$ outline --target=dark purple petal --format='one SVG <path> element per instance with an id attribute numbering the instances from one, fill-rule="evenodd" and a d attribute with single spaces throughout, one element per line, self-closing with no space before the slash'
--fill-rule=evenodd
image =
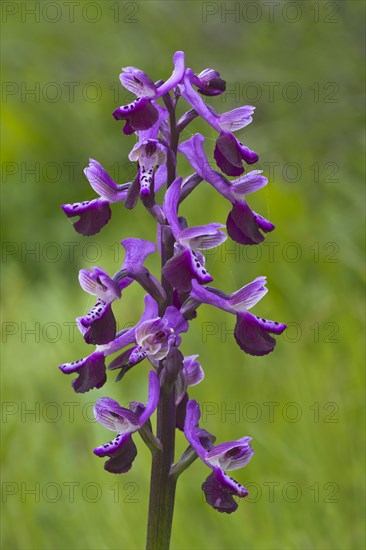
<path id="1" fill-rule="evenodd" d="M 130 434 L 120 435 L 119 433 L 113 441 L 94 449 L 94 453 L 99 457 L 110 456 L 109 460 L 105 462 L 104 468 L 111 473 L 118 474 L 125 473 L 131 469 L 133 461 L 137 454 L 137 449 L 132 439 Z"/>
<path id="2" fill-rule="evenodd" d="M 248 164 L 250 165 L 256 163 L 259 159 L 258 154 L 242 144 L 242 143 L 238 142 L 238 147 L 243 160 Z"/>
<path id="3" fill-rule="evenodd" d="M 200 261 L 197 255 L 193 253 L 190 249 L 186 248 L 172 257 L 164 266 L 163 273 L 172 286 L 181 291 L 189 292 L 192 285 L 192 279 L 196 279 L 199 283 L 204 284 L 212 281 L 213 279 Z"/>
<path id="4" fill-rule="evenodd" d="M 287 325 L 286 324 L 277 322 L 254 316 L 258 324 L 262 329 L 272 333 L 278 335 L 282 334 L 287 327 Z"/>
<path id="5" fill-rule="evenodd" d="M 265 355 L 273 351 L 276 343 L 275 339 L 269 333 L 281 334 L 287 326 L 282 323 L 279 323 L 258 318 L 248 312 L 238 314 L 234 334 L 236 341 L 241 349 L 250 355 L 261 356 Z"/>
<path id="6" fill-rule="evenodd" d="M 126 135 L 131 135 L 135 132 L 134 128 L 130 125 L 128 121 L 126 119 L 123 129 L 123 133 Z"/>
<path id="7" fill-rule="evenodd" d="M 242 156 L 237 144 L 238 142 L 232 134 L 223 133 L 217 138 L 214 153 L 214 157 L 218 166 L 223 172 L 229 176 L 240 176 L 244 171 L 242 163 Z"/>
<path id="8" fill-rule="evenodd" d="M 248 245 L 258 244 L 264 240 L 264 237 L 259 230 L 260 227 L 254 214 L 246 202 L 242 201 L 238 201 L 233 204 L 233 207 L 228 216 L 227 221 L 227 230 L 230 237 L 237 243 Z"/>
<path id="9" fill-rule="evenodd" d="M 112 341 L 116 335 L 116 321 L 110 303 L 107 303 L 101 300 L 98 300 L 95 306 L 90 310 L 86 316 L 77 318 L 76 321 L 79 329 L 83 336 L 86 343 L 98 345 L 106 344 Z"/>
<path id="10" fill-rule="evenodd" d="M 210 96 L 215 96 L 221 94 L 225 91 L 226 87 L 226 82 L 221 78 L 219 72 L 209 68 L 204 70 L 196 76 L 195 74 L 192 78 L 192 83 L 198 88 L 198 92 L 203 95 Z"/>
<path id="11" fill-rule="evenodd" d="M 248 495 L 248 491 L 244 487 L 228 476 L 220 469 L 216 468 L 208 477 L 202 486 L 202 488 L 205 494 L 207 503 L 211 505 L 217 511 L 230 514 L 238 508 L 238 503 L 234 500 L 233 495 L 242 498 Z"/>
<path id="12" fill-rule="evenodd" d="M 159 117 L 159 112 L 152 104 L 150 100 L 145 98 L 140 98 L 127 105 L 117 108 L 113 113 L 114 118 L 117 120 L 125 120 L 128 124 L 128 129 L 132 128 L 135 130 L 146 130 L 155 124 Z"/>
<path id="13" fill-rule="evenodd" d="M 101 199 L 93 199 L 95 200 L 71 204 L 66 204 L 61 206 L 68 218 L 79 216 L 79 219 L 73 223 L 75 230 L 79 233 L 86 236 L 93 235 L 99 232 L 103 226 L 107 224 L 111 216 L 111 210 L 108 201 Z"/>
<path id="14" fill-rule="evenodd" d="M 106 371 L 104 357 L 103 353 L 97 351 L 83 359 L 69 363 L 64 364 L 59 367 L 62 372 L 66 374 L 77 373 L 78 376 L 72 383 L 74 390 L 79 393 L 83 393 L 93 388 L 99 388 L 103 386 L 106 381 Z"/>

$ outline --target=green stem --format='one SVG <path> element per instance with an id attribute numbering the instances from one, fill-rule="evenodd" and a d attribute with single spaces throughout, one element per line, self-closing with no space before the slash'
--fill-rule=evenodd
<path id="1" fill-rule="evenodd" d="M 174 505 L 176 478 L 169 476 L 171 467 L 174 460 L 175 434 L 175 391 L 174 386 L 168 387 L 163 385 L 161 392 L 157 415 L 157 436 L 161 443 L 163 448 L 162 452 L 156 452 L 153 457 L 152 464 L 150 490 L 150 499 L 146 550 L 169 550 Z"/>
<path id="2" fill-rule="evenodd" d="M 150 496 L 147 535 L 146 550 L 169 550 L 175 498 L 176 476 L 170 476 L 171 467 L 174 461 L 176 421 L 175 386 L 173 381 L 167 377 L 161 376 L 162 384 L 159 402 L 157 410 L 157 425 L 156 436 L 163 448 L 153 453 L 150 484 Z M 167 158 L 167 172 L 168 176 L 167 187 L 175 180 L 177 146 L 178 147 L 179 134 L 176 129 L 175 106 L 169 94 L 163 98 L 169 112 L 170 126 L 171 135 Z M 161 225 L 161 244 L 162 266 L 172 257 L 174 250 L 174 239 L 168 226 Z M 167 280 L 162 276 L 162 284 L 167 298 L 165 304 L 159 306 L 159 315 L 163 315 L 167 306 L 172 304 L 173 289 Z M 160 366 L 160 374 L 164 367 L 161 361 Z"/>

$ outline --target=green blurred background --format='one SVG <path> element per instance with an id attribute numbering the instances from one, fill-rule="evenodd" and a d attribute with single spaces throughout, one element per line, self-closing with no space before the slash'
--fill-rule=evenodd
<path id="1" fill-rule="evenodd" d="M 141 549 L 144 545 L 149 485 L 149 456 L 138 437 L 139 454 L 130 473 L 122 476 L 107 474 L 91 449 L 109 439 L 109 432 L 92 421 L 92 405 L 99 396 L 108 395 L 122 402 L 145 400 L 147 364 L 141 364 L 118 385 L 111 376 L 106 387 L 78 396 L 70 388 L 71 378 L 60 374 L 56 365 L 85 356 L 90 351 L 70 324 L 94 302 L 78 288 L 77 270 L 97 264 L 114 274 L 124 257 L 117 242 L 129 236 L 154 239 L 155 226 L 140 204 L 133 212 L 115 204 L 111 221 L 100 234 L 86 239 L 76 233 L 59 208 L 61 204 L 95 197 L 81 171 L 91 157 L 101 162 L 120 183 L 130 180 L 131 170 L 127 157 L 135 138 L 121 136 L 121 126 L 112 119 L 111 112 L 130 98 L 117 81 L 121 66 L 132 65 L 145 69 L 154 80 L 169 77 L 173 51 L 185 49 L 187 64 L 197 72 L 208 66 L 220 71 L 232 93 L 212 102 L 220 113 L 247 103 L 257 106 L 253 124 L 237 135 L 260 155 L 261 166 L 271 178 L 268 187 L 248 199 L 251 206 L 276 223 L 276 229 L 259 248 L 240 248 L 228 242 L 208 257 L 208 267 L 218 286 L 230 292 L 259 275 L 268 275 L 269 293 L 253 313 L 290 324 L 274 353 L 262 359 L 243 355 L 232 336 L 234 318 L 204 305 L 182 344 L 185 354 L 199 354 L 206 376 L 204 383 L 192 389 L 191 396 L 202 402 L 204 427 L 216 434 L 219 442 L 251 434 L 256 454 L 250 464 L 234 476 L 250 489 L 250 496 L 232 516 L 220 515 L 203 502 L 200 486 L 209 472 L 198 461 L 179 480 L 172 538 L 172 549 L 259 549 L 363 549 L 363 300 L 361 151 L 363 92 L 362 54 L 364 2 L 350 0 L 343 2 L 74 2 L 74 9 L 66 2 L 3 2 L 3 111 L 2 208 L 3 231 L 2 370 L 3 549 L 7 550 L 90 549 Z M 182 208 L 192 225 L 212 221 L 225 222 L 229 204 L 203 183 Z M 115 308 L 121 327 L 137 321 L 142 309 L 141 292 L 133 285 Z M 214 134 L 204 124 L 194 123 L 184 135 L 203 130 L 213 145 Z M 157 258 L 148 261 L 150 269 L 158 269 Z M 180 162 L 183 175 L 188 174 L 187 164 Z M 183 439 L 179 436 L 178 449 L 184 449 Z"/>

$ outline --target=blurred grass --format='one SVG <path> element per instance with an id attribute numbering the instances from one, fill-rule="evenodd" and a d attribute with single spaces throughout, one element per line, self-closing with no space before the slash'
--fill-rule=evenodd
<path id="1" fill-rule="evenodd" d="M 295 23 L 287 22 L 278 10 L 273 22 L 263 15 L 256 23 L 215 15 L 202 22 L 203 2 L 138 2 L 137 23 L 122 22 L 129 12 L 120 1 L 120 22 L 114 23 L 110 2 L 101 2 L 102 18 L 94 24 L 82 20 L 77 6 L 74 24 L 67 23 L 65 13 L 59 22 L 21 20 L 20 15 L 8 16 L 2 38 L 3 80 L 20 86 L 57 82 L 64 92 L 58 102 L 22 100 L 20 92 L 3 100 L 2 229 L 5 248 L 2 311 L 3 327 L 19 327 L 16 335 L 3 334 L 2 369 L 3 420 L 2 424 L 3 500 L 2 548 L 6 550 L 65 549 L 142 549 L 149 491 L 149 455 L 135 437 L 140 452 L 129 475 L 113 477 L 103 471 L 103 462 L 91 453 L 94 446 L 109 439 L 106 430 L 90 421 L 91 405 L 98 396 L 107 394 L 123 402 L 146 399 L 146 365 L 142 364 L 121 383 L 79 396 L 72 393 L 70 379 L 60 374 L 56 365 L 86 355 L 86 348 L 77 333 L 71 342 L 66 325 L 93 303 L 78 290 L 77 270 L 97 263 L 113 274 L 122 258 L 115 243 L 128 236 L 153 239 L 154 226 L 141 207 L 129 213 L 120 205 L 114 206 L 112 221 L 101 233 L 87 240 L 76 234 L 61 212 L 59 204 L 93 197 L 81 171 L 91 156 L 111 170 L 119 162 L 121 183 L 133 138 L 121 138 L 121 127 L 111 118 L 120 66 L 139 65 L 155 79 L 169 76 L 173 51 L 184 48 L 188 64 L 197 71 L 209 66 L 219 70 L 229 83 L 258 83 L 263 95 L 254 101 L 230 96 L 226 104 L 218 97 L 213 103 L 221 112 L 249 102 L 257 106 L 253 124 L 237 135 L 260 154 L 261 163 L 278 163 L 268 188 L 249 198 L 250 205 L 276 223 L 276 230 L 257 253 L 252 248 L 230 254 L 229 244 L 208 258 L 208 267 L 219 287 L 230 292 L 258 275 L 267 274 L 270 292 L 254 312 L 290 324 L 288 335 L 279 339 L 275 353 L 263 359 L 243 355 L 227 332 L 233 329 L 235 320 L 204 305 L 183 344 L 185 354 L 199 353 L 207 379 L 190 393 L 209 413 L 203 425 L 223 441 L 251 434 L 256 454 L 252 462 L 234 477 L 251 488 L 250 496 L 231 517 L 220 515 L 204 504 L 199 487 L 209 472 L 198 462 L 182 476 L 178 486 L 172 549 L 338 550 L 363 548 L 363 325 L 362 201 L 361 112 L 364 74 L 361 68 L 363 2 L 319 2 L 320 21 L 315 23 L 309 2 L 300 3 L 303 16 Z M 181 208 L 191 224 L 225 220 L 229 205 L 203 183 Z M 121 325 L 137 321 L 142 308 L 139 289 L 131 286 L 117 308 Z M 61 177 L 25 174 L 35 164 L 55 163 L 63 169 Z M 288 82 L 296 82 L 303 93 L 298 102 L 289 103 L 281 93 Z M 81 92 L 91 82 L 97 82 L 103 92 L 99 102 L 86 101 Z M 301 167 L 301 176 L 292 183 L 283 168 L 294 162 Z M 322 87 L 333 82 L 338 88 L 334 104 L 323 101 L 332 89 Z M 69 101 L 64 83 L 78 82 L 74 101 Z M 195 122 L 184 136 L 200 130 L 214 138 L 206 126 Z M 272 102 L 266 92 L 268 82 L 279 82 Z M 335 5 L 337 23 L 324 22 L 324 17 Z M 291 262 L 291 241 L 301 253 L 300 261 Z M 40 322 L 40 339 L 24 332 Z M 16 163 L 18 174 L 7 176 L 5 163 Z M 267 402 L 276 403 L 273 423 L 269 419 Z M 76 163 L 75 176 L 69 179 L 66 163 Z M 297 422 L 288 421 L 296 411 L 293 402 L 302 415 Z M 24 254 L 25 249 L 40 246 L 35 256 Z M 49 322 L 62 327 L 59 339 L 56 334 Z M 241 417 L 226 413 L 239 405 Z M 313 101 L 316 82 L 320 92 L 319 102 Z M 38 483 L 37 496 L 25 493 Z M 67 255 L 69 246 L 76 247 L 73 260 Z M 314 176 L 314 163 L 319 163 L 319 178 Z M 268 243 L 273 243 L 274 256 L 271 261 Z M 25 414 L 36 406 L 41 414 Z M 157 268 L 157 259 L 150 259 L 150 268 Z M 69 495 L 74 482 L 74 499 Z"/>

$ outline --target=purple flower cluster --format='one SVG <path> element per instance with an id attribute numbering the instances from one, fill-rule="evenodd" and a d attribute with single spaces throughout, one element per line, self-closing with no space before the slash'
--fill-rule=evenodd
<path id="1" fill-rule="evenodd" d="M 245 353 L 255 356 L 263 356 L 273 351 L 276 343 L 274 336 L 283 333 L 285 324 L 261 318 L 249 312 L 267 292 L 266 278 L 261 275 L 230 295 L 208 284 L 214 281 L 205 264 L 204 251 L 221 245 L 228 237 L 243 245 L 255 245 L 263 241 L 266 233 L 274 230 L 274 225 L 251 209 L 247 203 L 246 196 L 264 187 L 268 181 L 259 169 L 245 172 L 245 166 L 258 162 L 258 155 L 238 140 L 233 134 L 252 122 L 255 107 L 245 106 L 220 114 L 204 100 L 204 96 L 215 96 L 225 92 L 225 82 L 217 71 L 208 68 L 197 74 L 185 66 L 184 52 L 176 52 L 173 58 L 174 70 L 167 80 L 154 83 L 146 73 L 134 67 L 124 67 L 120 76 L 121 84 L 137 98 L 113 112 L 114 119 L 124 121 L 123 132 L 126 136 L 135 135 L 137 140 L 129 155 L 129 160 L 137 165 L 134 181 L 118 185 L 97 161 L 91 159 L 84 173 L 99 198 L 61 206 L 68 218 L 78 218 L 73 223 L 75 230 L 83 235 L 92 235 L 100 231 L 111 217 L 111 204 L 121 202 L 130 210 L 140 201 L 158 224 L 158 244 L 136 238 L 128 238 L 120 241 L 126 253 L 121 269 L 111 276 L 98 266 L 80 270 L 79 279 L 82 290 L 96 297 L 96 304 L 84 315 L 77 318 L 77 325 L 86 343 L 96 347 L 86 358 L 59 366 L 63 373 L 77 375 L 72 383 L 74 390 L 81 393 L 104 386 L 107 378 L 106 358 L 114 356 L 107 370 L 118 370 L 117 381 L 139 363 L 147 360 L 153 369 L 149 371 L 147 404 L 132 401 L 127 409 L 108 397 L 98 398 L 95 407 L 95 419 L 116 434 L 112 441 L 96 448 L 94 454 L 107 458 L 105 469 L 113 473 L 124 473 L 130 469 L 137 452 L 132 436 L 137 431 L 154 452 L 165 453 L 158 432 L 155 436 L 149 419 L 159 405 L 162 392 L 170 391 L 174 393 L 175 426 L 183 432 L 189 444 L 188 450 L 177 463 L 171 465 L 172 472 L 183 471 L 194 458 L 200 458 L 211 471 L 202 486 L 208 503 L 218 511 L 232 513 L 238 506 L 233 497 L 245 497 L 248 490 L 227 475 L 227 471 L 245 466 L 253 455 L 249 437 L 214 446 L 215 437 L 199 426 L 200 412 L 198 403 L 188 398 L 188 388 L 202 381 L 204 374 L 196 355 L 184 357 L 179 350 L 181 335 L 187 331 L 201 304 L 210 304 L 236 316 L 234 336 L 238 345 Z M 199 226 L 189 226 L 186 219 L 179 215 L 179 206 L 198 185 L 207 183 L 230 202 L 231 207 L 225 224 L 215 222 Z M 134 282 L 146 291 L 144 313 L 135 326 L 118 332 L 112 306 Z M 213 168 L 204 152 L 205 137 L 198 133 L 180 143 L 181 134 L 196 117 L 201 117 L 217 134 L 213 156 L 219 170 Z M 146 258 L 157 251 L 163 260 L 161 276 L 158 280 L 144 265 Z M 177 153 L 185 156 L 194 172 L 184 179 L 177 174 Z M 175 108 L 182 98 L 190 108 L 177 121 Z M 164 197 L 160 204 L 155 200 L 156 192 L 165 187 Z"/>

